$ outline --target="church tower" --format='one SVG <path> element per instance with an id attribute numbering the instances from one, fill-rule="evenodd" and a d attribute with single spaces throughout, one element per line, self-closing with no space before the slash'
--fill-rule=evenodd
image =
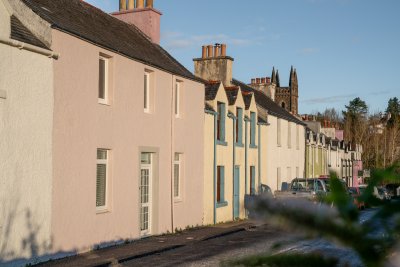
<path id="1" fill-rule="evenodd" d="M 298 113 L 298 82 L 296 68 L 295 70 L 292 65 L 290 72 L 289 83 L 289 87 L 281 87 L 280 84 L 279 75 L 278 70 L 273 69 L 271 82 L 275 83 L 276 87 L 275 102 L 288 111 L 295 115 L 299 114 Z"/>

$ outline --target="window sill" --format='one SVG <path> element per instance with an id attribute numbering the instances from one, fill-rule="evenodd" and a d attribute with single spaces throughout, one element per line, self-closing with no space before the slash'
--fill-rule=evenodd
<path id="1" fill-rule="evenodd" d="M 256 149 L 258 148 L 258 146 L 253 144 L 251 144 L 250 143 L 249 148 Z"/>
<path id="2" fill-rule="evenodd" d="M 224 201 L 216 203 L 216 208 L 219 208 L 224 207 L 228 205 L 228 202 L 227 201 Z"/>
<path id="3" fill-rule="evenodd" d="M 217 145 L 226 146 L 228 145 L 226 141 L 218 140 L 217 141 Z"/>
<path id="4" fill-rule="evenodd" d="M 98 104 L 105 106 L 111 106 L 110 103 L 102 102 L 99 101 Z"/>
<path id="5" fill-rule="evenodd" d="M 179 203 L 183 202 L 182 198 L 180 197 L 176 197 L 178 198 L 174 198 L 174 203 Z"/>
<path id="6" fill-rule="evenodd" d="M 96 208 L 96 214 L 100 214 L 109 213 L 110 211 L 108 208 L 104 207 L 100 207 Z"/>
<path id="7" fill-rule="evenodd" d="M 242 143 L 235 143 L 235 146 L 238 147 L 244 147 L 244 144 Z"/>

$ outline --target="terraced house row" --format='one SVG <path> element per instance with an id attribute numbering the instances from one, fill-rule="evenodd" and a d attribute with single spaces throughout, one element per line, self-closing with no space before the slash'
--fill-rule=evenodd
<path id="1" fill-rule="evenodd" d="M 325 141 L 310 134 L 310 129 L 298 114 L 298 85 L 296 69 L 291 69 L 288 87 L 281 87 L 278 71 L 273 70 L 271 77 L 255 78 L 249 84 L 233 79 L 233 58 L 227 55 L 227 45 L 209 45 L 202 48 L 201 57 L 194 59 L 194 75 L 160 46 L 160 11 L 153 7 L 153 1 L 120 1 L 120 11 L 108 14 L 80 0 L 0 0 L 0 265 L 18 265 L 72 255 L 101 247 L 194 226 L 246 218 L 244 195 L 258 193 L 267 186 L 276 191 L 296 177 L 321 175 L 345 157 L 339 145 L 333 138 L 327 150 Z M 317 171 L 316 164 L 310 162 L 320 158 L 307 156 L 309 146 L 319 147 L 330 161 Z M 351 177 L 341 162 L 341 175 Z"/>

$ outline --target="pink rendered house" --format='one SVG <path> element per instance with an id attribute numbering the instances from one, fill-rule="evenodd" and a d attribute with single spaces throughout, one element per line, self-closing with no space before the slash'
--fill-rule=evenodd
<path id="1" fill-rule="evenodd" d="M 31 257 L 40 257 L 46 254 L 54 258 L 90 250 L 98 246 L 109 245 L 146 236 L 164 233 L 202 224 L 203 210 L 203 156 L 204 84 L 158 45 L 160 35 L 159 20 L 161 13 L 153 8 L 153 1 L 147 1 L 146 6 L 124 7 L 114 17 L 80 0 L 20 0 L 11 2 L 17 16 L 21 10 L 32 16 L 32 21 L 39 20 L 48 37 L 44 41 L 49 49 L 60 56 L 52 62 L 54 105 L 48 115 L 53 120 L 50 138 L 46 141 L 51 147 L 49 154 L 33 158 L 40 164 L 41 157 L 48 156 L 51 160 L 52 175 L 46 180 L 51 190 L 32 193 L 51 200 L 50 216 L 45 218 L 50 226 L 44 235 L 43 242 L 49 245 L 40 249 L 38 255 L 31 255 L 22 248 L 14 250 L 14 258 Z M 25 23 L 25 27 L 33 33 L 35 23 Z M 40 206 L 31 206 L 31 210 L 43 208 Z"/>

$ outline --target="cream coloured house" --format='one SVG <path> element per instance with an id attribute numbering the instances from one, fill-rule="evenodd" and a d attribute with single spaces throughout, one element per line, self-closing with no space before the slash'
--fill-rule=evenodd
<path id="1" fill-rule="evenodd" d="M 231 66 L 233 59 L 223 55 L 215 55 L 208 57 L 203 57 L 195 60 L 195 69 L 196 75 L 204 79 L 206 84 L 205 97 L 205 105 L 204 148 L 204 223 L 209 224 L 245 218 L 246 214 L 244 207 L 244 195 L 249 194 L 257 194 L 259 185 L 259 129 L 265 125 L 258 116 L 257 106 L 252 92 L 240 87 L 232 82 L 230 67 L 224 69 L 225 66 Z M 220 69 L 224 74 L 211 79 L 209 75 L 215 75 L 213 70 Z M 207 75 L 200 75 L 200 69 L 204 70 Z M 218 46 L 215 51 L 220 51 Z"/>
<path id="2" fill-rule="evenodd" d="M 95 248 L 203 224 L 203 215 L 204 85 L 158 45 L 160 12 L 151 6 L 153 1 L 147 1 L 146 7 L 123 6 L 112 16 L 80 0 L 0 0 L 0 52 L 1 56 L 0 67 L 0 154 L 1 178 L 0 195 L 1 205 L 0 236 L 0 265 L 19 265 L 45 259 L 75 254 Z M 143 18 L 152 18 L 150 26 Z M 142 16 L 134 26 L 136 16 Z"/>
<path id="3" fill-rule="evenodd" d="M 237 80 L 232 78 L 232 68 L 233 58 L 226 56 L 226 45 L 203 46 L 202 57 L 195 59 L 195 75 L 205 80 L 206 88 L 205 94 L 206 98 L 204 168 L 204 222 L 207 224 L 247 217 L 243 206 L 244 194 L 259 194 L 261 185 L 267 185 L 273 190 L 280 189 L 283 183 L 289 183 L 293 178 L 303 177 L 304 169 L 304 124 L 269 98 L 265 92 L 257 90 Z M 278 123 L 285 124 L 286 128 L 278 127 Z M 280 174 L 283 168 L 285 174 Z"/>

